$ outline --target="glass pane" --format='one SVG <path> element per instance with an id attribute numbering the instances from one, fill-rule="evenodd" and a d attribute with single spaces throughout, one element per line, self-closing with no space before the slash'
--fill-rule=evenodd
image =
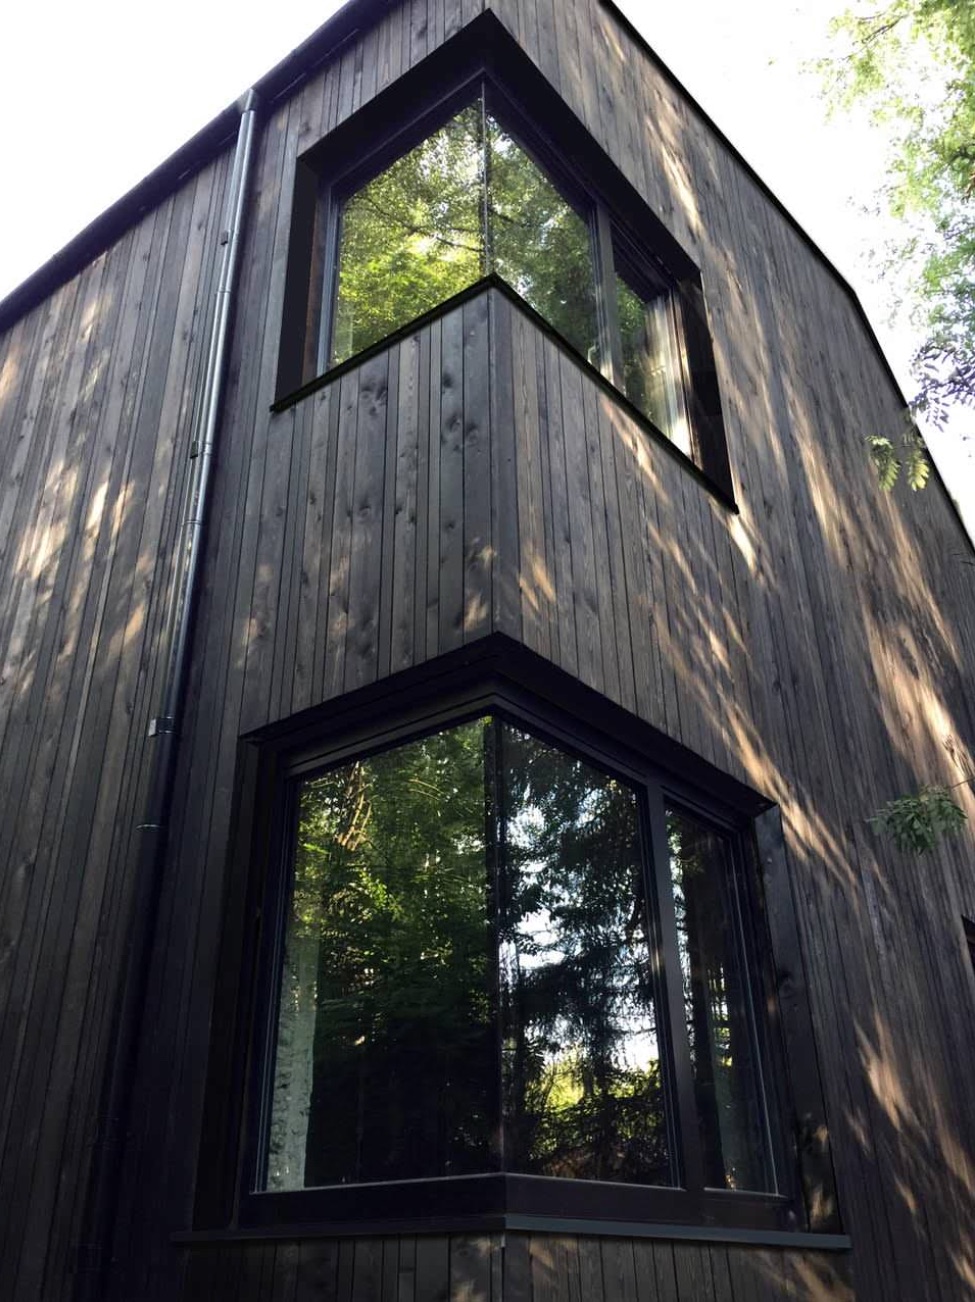
<path id="1" fill-rule="evenodd" d="M 287 921 L 268 1144 L 266 1188 L 280 1190 L 344 1182 L 462 1174 L 490 1169 L 495 1164 L 497 1100 L 497 1037 L 489 972 L 493 941 L 488 925 L 484 742 L 488 720 L 479 720 L 335 769 L 300 785 L 293 889 Z"/>
<path id="2" fill-rule="evenodd" d="M 501 753 L 501 930 L 499 952 L 504 1049 L 505 1167 L 510 1170 L 552 1176 L 662 1184 L 670 1182 L 657 1030 L 636 794 L 618 780 L 509 725 L 499 728 Z"/>
<path id="3" fill-rule="evenodd" d="M 682 812 L 667 810 L 667 824 L 687 1027 L 707 1184 L 712 1187 L 774 1192 L 767 1147 L 765 1117 L 733 868 L 728 839 Z"/>
<path id="4" fill-rule="evenodd" d="M 491 267 L 589 361 L 598 366 L 598 333 L 592 247 L 589 226 L 540 169 L 491 116 L 487 119 L 490 144 L 489 181 L 489 238 Z"/>
<path id="5" fill-rule="evenodd" d="M 333 331 L 331 365 L 341 362 L 470 285 L 484 274 L 486 268 L 483 229 L 483 150 L 481 105 L 475 102 L 351 196 L 343 206 L 338 261 L 338 283 Z"/>
<path id="6" fill-rule="evenodd" d="M 691 455 L 690 433 L 684 397 L 672 291 L 667 287 L 634 289 L 635 276 L 625 278 L 617 272 L 616 282 L 624 374 L 623 389 L 629 399 L 650 419 L 653 424 L 687 455 Z"/>

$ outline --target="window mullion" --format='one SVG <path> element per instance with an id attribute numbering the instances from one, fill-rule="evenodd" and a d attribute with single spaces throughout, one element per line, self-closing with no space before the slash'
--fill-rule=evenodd
<path id="1" fill-rule="evenodd" d="M 603 375 L 619 389 L 623 390 L 624 376 L 613 248 L 612 228 L 608 212 L 601 203 L 595 202 L 595 224 L 596 282 L 599 326 L 601 338 L 600 359 L 600 369 Z"/>
<path id="2" fill-rule="evenodd" d="M 692 1063 L 685 1025 L 684 998 L 670 862 L 666 816 L 662 791 L 658 783 L 653 780 L 647 784 L 650 820 L 651 867 L 659 927 L 658 934 L 664 977 L 664 997 L 662 1009 L 667 1026 L 661 1029 L 669 1042 L 668 1059 L 672 1066 L 670 1103 L 675 1112 L 681 1184 L 693 1194 L 702 1197 L 705 1184 L 705 1171 L 699 1132 Z"/>
<path id="3" fill-rule="evenodd" d="M 341 236 L 341 208 L 333 196 L 329 196 L 326 207 L 324 226 L 324 268 L 322 277 L 323 293 L 318 335 L 317 374 L 322 374 L 328 369 L 333 345 L 334 323 L 338 287 L 339 265 L 339 248 Z"/>
<path id="4" fill-rule="evenodd" d="M 491 224 L 491 145 L 489 129 L 485 89 L 482 83 L 479 96 L 482 161 L 482 207 L 483 241 L 484 252 L 483 256 L 482 273 L 487 276 L 493 269 L 492 231 Z"/>
<path id="5" fill-rule="evenodd" d="M 503 722 L 493 714 L 485 727 L 484 754 L 489 888 L 492 898 L 490 902 L 490 950 L 488 964 L 489 996 L 493 1003 L 496 1051 L 495 1058 L 497 1112 L 494 1145 L 498 1170 L 505 1170 L 504 1061 L 504 1046 L 506 1034 L 502 939 L 506 911 L 507 887 L 506 877 L 504 783 L 502 745 Z"/>

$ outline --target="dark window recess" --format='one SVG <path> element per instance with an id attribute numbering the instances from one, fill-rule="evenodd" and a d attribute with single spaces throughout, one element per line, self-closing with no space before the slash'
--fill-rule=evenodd
<path id="1" fill-rule="evenodd" d="M 774 1174 L 770 1166 L 761 1064 L 759 1060 L 749 972 L 743 946 L 744 926 L 731 842 L 727 836 L 676 808 L 667 808 L 667 835 L 677 928 L 686 1025 L 706 1182 L 709 1187 L 758 1190 L 775 1188 Z"/>
<path id="2" fill-rule="evenodd" d="M 617 778 L 490 715 L 432 734 L 371 757 L 353 760 L 298 786 L 293 877 L 288 908 L 263 1188 L 274 1189 L 509 1171 L 550 1177 L 675 1184 L 668 1150 L 638 792 Z M 733 1107 L 719 1105 L 734 1152 L 750 1139 Z M 724 1043 L 723 1076 L 737 1102 L 736 1065 Z"/>
<path id="3" fill-rule="evenodd" d="M 430 1224 L 498 1226 L 498 1217 L 527 1216 L 562 1222 L 711 1224 L 737 1230 L 837 1230 L 838 1220 L 780 822 L 765 800 L 509 640 L 497 636 L 242 739 L 197 1194 L 197 1228 L 312 1226 L 368 1232 Z"/>
<path id="4" fill-rule="evenodd" d="M 391 134 L 405 90 L 394 87 L 396 101 L 384 115 L 374 105 L 357 116 L 369 119 L 353 132 L 355 118 L 298 163 L 278 389 L 281 401 L 491 275 L 501 278 L 584 360 L 620 391 L 650 424 L 730 495 L 731 485 L 699 275 L 614 166 L 516 50 L 476 63 L 473 36 L 461 42 L 446 86 L 440 56 L 433 56 L 419 115 L 412 97 L 407 119 Z"/>
<path id="5" fill-rule="evenodd" d="M 973 971 L 975 971 L 975 923 L 967 918 L 963 920 L 963 926 L 970 958 L 973 966 Z"/>
<path id="6" fill-rule="evenodd" d="M 593 746 L 561 715 L 528 718 L 502 697 L 472 709 L 460 705 L 400 724 L 385 710 L 381 730 L 336 737 L 329 752 L 303 749 L 279 769 L 272 817 L 279 866 L 267 876 L 261 916 L 278 920 L 265 933 L 257 973 L 261 995 L 250 1054 L 256 1087 L 242 1175 L 244 1223 L 315 1219 L 368 1221 L 400 1214 L 520 1210 L 784 1227 L 798 1224 L 779 1115 L 764 1007 L 769 985 L 759 953 L 746 824 L 709 810 L 638 758 Z"/>
<path id="7" fill-rule="evenodd" d="M 339 204 L 334 306 L 329 346 L 323 340 L 322 357 L 330 367 L 344 361 L 492 272 L 501 276 L 586 358 L 599 357 L 592 247 L 588 223 L 488 110 L 481 94 L 470 104 Z"/>

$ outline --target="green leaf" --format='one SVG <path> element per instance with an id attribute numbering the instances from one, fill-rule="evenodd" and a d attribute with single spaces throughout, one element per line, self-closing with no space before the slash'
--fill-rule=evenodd
<path id="1" fill-rule="evenodd" d="M 868 435 L 867 440 L 868 447 L 876 470 L 878 481 L 883 489 L 888 492 L 892 490 L 900 473 L 901 463 L 895 452 L 894 446 L 890 439 L 877 435 Z"/>
<path id="2" fill-rule="evenodd" d="M 939 427 L 953 404 L 975 406 L 975 6 L 968 0 L 856 0 L 831 25 L 834 54 L 818 65 L 830 111 L 864 107 L 883 127 L 888 139 L 888 179 L 879 197 L 900 226 L 883 267 L 885 283 L 909 300 L 911 314 L 927 335 L 913 365 L 919 389 L 913 406 Z M 904 472 L 913 489 L 921 488 L 928 478 L 921 455 L 911 454 Z"/>
<path id="3" fill-rule="evenodd" d="M 957 835 L 968 817 L 952 798 L 949 789 L 942 786 L 923 786 L 915 795 L 909 795 L 887 802 L 868 822 L 876 831 L 890 836 L 899 850 L 920 856 L 935 848 L 941 838 Z"/>
<path id="4" fill-rule="evenodd" d="M 914 492 L 924 488 L 930 476 L 931 470 L 931 465 L 925 450 L 920 444 L 910 451 L 905 464 L 905 473 L 908 484 Z"/>

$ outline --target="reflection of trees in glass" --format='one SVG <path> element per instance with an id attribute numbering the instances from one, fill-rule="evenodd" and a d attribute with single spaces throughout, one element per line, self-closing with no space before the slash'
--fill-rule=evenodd
<path id="1" fill-rule="evenodd" d="M 338 282 L 331 353 L 332 363 L 340 362 L 463 289 L 491 270 L 502 276 L 584 355 L 593 359 L 598 351 L 592 252 L 588 225 L 533 161 L 477 100 L 356 192 L 344 203 L 341 220 Z"/>
<path id="2" fill-rule="evenodd" d="M 635 794 L 615 779 L 498 720 L 480 719 L 338 767 L 299 786 L 293 887 L 286 930 L 267 1153 L 267 1188 L 288 1189 L 327 1183 L 457 1174 L 495 1169 L 502 1157 L 506 1170 L 660 1183 L 669 1179 Z"/>
<path id="3" fill-rule="evenodd" d="M 512 1169 L 556 1176 L 665 1183 L 669 1180 L 653 988 L 651 982 L 636 795 L 613 778 L 507 725 L 501 735 L 505 823 L 501 961 L 505 1048 L 506 1157 Z"/>
<path id="4" fill-rule="evenodd" d="M 490 1167 L 491 1122 L 488 1116 L 494 1035 L 486 976 L 489 951 L 484 832 L 484 720 L 342 766 L 300 786 L 294 891 L 287 931 L 268 1155 L 268 1188 L 293 1188 L 333 1182 L 453 1174 Z"/>
<path id="5" fill-rule="evenodd" d="M 723 836 L 681 811 L 667 810 L 667 825 L 686 1018 L 707 1185 L 760 1191 L 771 1186 L 756 1046 L 750 1014 L 745 963 L 729 844 Z"/>
<path id="6" fill-rule="evenodd" d="M 637 291 L 627 279 L 617 273 L 616 284 L 623 368 L 623 389 L 627 396 L 653 423 L 656 427 L 687 454 L 691 455 L 690 432 L 682 384 L 677 333 L 672 290 L 665 286 Z"/>
<path id="7" fill-rule="evenodd" d="M 490 143 L 488 196 L 490 268 L 500 275 L 587 359 L 598 365 L 598 341 L 592 247 L 588 225 L 532 160 L 493 119 L 488 117 L 488 138 Z"/>
<path id="8" fill-rule="evenodd" d="M 345 359 L 473 283 L 486 272 L 483 224 L 483 149 L 481 143 L 482 113 L 478 102 L 467 108 L 351 196 L 342 207 L 338 284 L 332 345 L 332 362 Z"/>

